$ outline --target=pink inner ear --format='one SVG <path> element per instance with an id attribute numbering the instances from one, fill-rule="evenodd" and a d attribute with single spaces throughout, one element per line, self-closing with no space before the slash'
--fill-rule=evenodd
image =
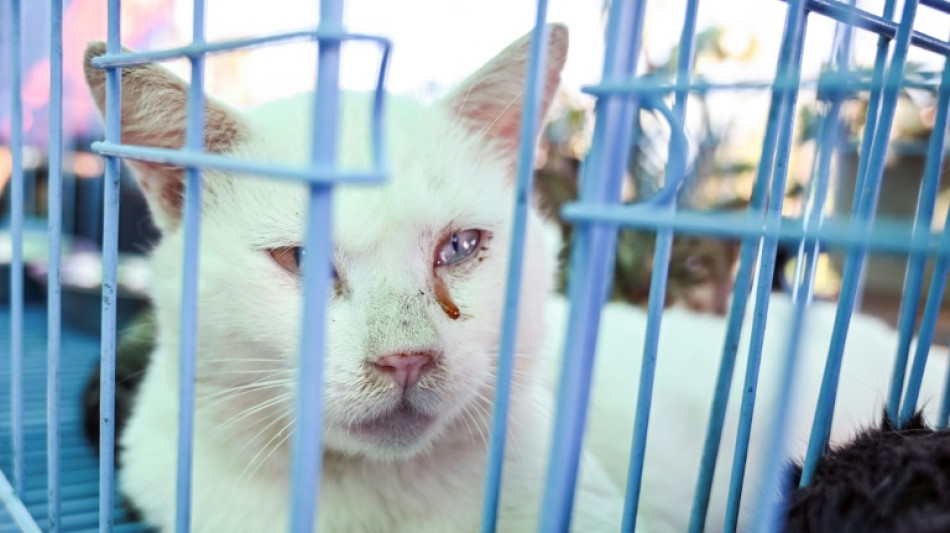
<path id="1" fill-rule="evenodd" d="M 493 102 L 472 102 L 461 111 L 460 115 L 468 119 L 471 123 L 475 132 L 482 134 L 498 142 L 507 148 L 515 147 L 518 141 L 522 101 L 509 101 L 506 105 L 500 100 Z"/>
<path id="2" fill-rule="evenodd" d="M 140 72 L 132 71 L 123 77 L 122 138 L 124 143 L 166 148 L 180 148 L 184 146 L 186 130 L 188 85 L 157 68 L 142 68 Z M 219 105 L 205 99 L 205 150 L 215 153 L 224 152 L 244 135 L 244 129 L 237 119 Z"/>
<path id="3" fill-rule="evenodd" d="M 508 157 L 514 157 L 518 145 L 526 85 L 525 81 L 532 35 L 528 34 L 507 48 L 476 73 L 456 91 L 450 101 L 450 105 L 457 116 L 464 118 L 473 133 L 486 136 L 496 143 Z M 565 28 L 555 25 L 550 27 L 541 106 L 538 111 L 538 121 L 544 118 L 560 81 L 560 73 L 566 59 L 567 45 L 567 33 Z"/>
<path id="4" fill-rule="evenodd" d="M 184 145 L 187 115 L 188 84 L 160 65 L 149 64 L 122 69 L 122 143 L 153 147 L 177 149 Z M 180 219 L 184 188 L 182 168 L 145 161 L 126 160 L 134 170 L 136 179 L 146 194 L 154 219 L 163 230 L 174 227 Z M 247 135 L 246 127 L 238 114 L 231 112 L 221 104 L 205 99 L 205 149 L 210 152 L 219 153 L 227 152 Z M 105 53 L 105 43 L 92 43 L 87 47 L 84 58 L 86 79 L 100 112 L 104 110 L 105 90 L 105 72 L 91 65 L 92 58 Z M 210 192 L 214 189 L 205 185 Z"/>
<path id="5" fill-rule="evenodd" d="M 176 216 L 180 215 L 184 197 L 184 183 L 181 168 L 154 163 L 138 161 L 130 164 L 138 167 L 140 172 L 157 177 L 153 179 L 145 179 L 139 180 L 139 184 L 147 195 L 157 200 L 165 211 Z"/>
<path id="6" fill-rule="evenodd" d="M 164 214 L 174 219 L 179 219 L 184 199 L 184 179 L 182 167 L 150 162 L 129 160 L 129 164 L 139 172 L 138 181 L 145 193 L 160 206 Z M 143 123 L 141 117 L 136 117 L 135 113 L 142 110 L 124 110 L 122 139 L 124 143 L 175 149 L 183 147 L 185 140 L 184 122 L 186 119 L 184 115 L 167 116 L 166 128 L 137 129 L 133 125 Z M 212 102 L 206 102 L 205 149 L 212 153 L 222 153 L 227 151 L 244 136 L 245 132 L 240 123 L 225 110 Z M 173 108 L 177 105 L 182 110 L 186 105 L 184 99 L 175 94 L 169 96 L 168 102 Z M 127 115 L 130 120 L 139 120 L 125 125 Z"/>
<path id="7" fill-rule="evenodd" d="M 122 142 L 130 144 L 176 149 L 184 147 L 187 115 L 187 84 L 156 67 L 141 69 L 124 78 Z M 160 208 L 163 216 L 176 221 L 180 216 L 184 197 L 183 169 L 180 167 L 130 159 L 129 164 L 137 170 L 139 183 L 153 204 Z M 216 103 L 205 100 L 205 149 L 212 153 L 222 153 L 227 151 L 246 134 L 244 127 L 234 115 Z M 160 107 L 156 108 L 156 100 L 161 102 Z"/>

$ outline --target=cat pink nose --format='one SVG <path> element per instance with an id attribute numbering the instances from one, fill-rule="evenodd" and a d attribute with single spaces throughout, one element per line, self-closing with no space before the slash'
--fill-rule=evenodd
<path id="1" fill-rule="evenodd" d="M 407 390 L 418 382 L 421 378 L 433 366 L 434 356 L 431 352 L 413 352 L 389 355 L 381 357 L 373 363 L 374 368 L 381 373 L 388 374 L 403 390 Z"/>

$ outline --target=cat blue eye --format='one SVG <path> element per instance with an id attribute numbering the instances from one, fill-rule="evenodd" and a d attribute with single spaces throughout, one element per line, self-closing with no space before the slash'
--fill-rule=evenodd
<path id="1" fill-rule="evenodd" d="M 474 255 L 478 248 L 482 237 L 482 230 L 471 229 L 456 232 L 440 243 L 435 262 L 435 267 L 450 266 L 463 261 Z"/>

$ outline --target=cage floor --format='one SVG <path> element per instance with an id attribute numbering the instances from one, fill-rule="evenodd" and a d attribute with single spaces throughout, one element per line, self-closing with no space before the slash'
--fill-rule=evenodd
<path id="1" fill-rule="evenodd" d="M 64 325 L 62 330 L 61 403 L 61 532 L 98 531 L 98 455 L 85 438 L 81 428 L 81 391 L 91 370 L 98 361 L 99 341 L 97 337 L 79 332 Z M 24 420 L 26 460 L 26 477 L 24 503 L 40 527 L 45 530 L 47 525 L 46 382 L 46 309 L 41 306 L 27 306 L 24 318 Z M 9 382 L 10 376 L 9 341 L 10 331 L 10 313 L 8 308 L 0 311 L 0 380 L 0 450 L 0 468 L 8 479 L 12 479 L 12 467 Z M 148 531 L 145 527 L 131 521 L 123 508 L 116 506 L 114 532 Z M 4 505 L 0 502 L 0 533 L 11 533 L 19 530 Z"/>

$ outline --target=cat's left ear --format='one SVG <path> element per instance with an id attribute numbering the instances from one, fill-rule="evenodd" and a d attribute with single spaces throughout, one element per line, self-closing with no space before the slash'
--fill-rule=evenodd
<path id="1" fill-rule="evenodd" d="M 184 146 L 188 108 L 189 84 L 158 64 L 145 64 L 123 68 L 121 72 L 121 139 L 123 143 L 151 147 L 177 149 Z M 154 221 L 162 233 L 167 233 L 180 226 L 184 196 L 184 170 L 180 167 L 143 160 L 126 159 L 144 193 Z M 248 136 L 248 129 L 238 113 L 213 100 L 205 98 L 205 151 L 212 153 L 227 153 Z M 84 71 L 91 94 L 101 114 L 105 117 L 106 72 L 92 65 L 92 59 L 106 53 L 106 43 L 89 43 L 84 56 Z M 208 202 L 219 192 L 207 177 L 204 183 L 205 197 Z"/>
<path id="2" fill-rule="evenodd" d="M 457 117 L 474 133 L 484 135 L 508 158 L 513 162 L 517 156 L 522 111 L 526 88 L 527 69 L 530 59 L 531 37 L 530 33 L 510 45 L 460 85 L 447 99 L 451 115 Z M 544 83 L 539 120 L 545 117 L 559 83 L 568 48 L 568 30 L 563 24 L 550 24 L 546 27 L 547 37 L 547 50 L 543 76 Z"/>

